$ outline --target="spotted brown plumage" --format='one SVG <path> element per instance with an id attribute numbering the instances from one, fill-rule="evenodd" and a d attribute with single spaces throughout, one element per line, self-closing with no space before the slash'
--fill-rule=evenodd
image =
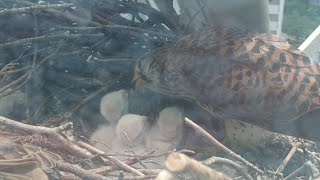
<path id="1" fill-rule="evenodd" d="M 250 123 L 272 131 L 314 140 L 320 138 L 320 133 L 318 129 L 320 122 L 317 118 L 320 105 L 319 79 L 320 71 L 319 65 L 310 59 L 307 55 L 291 46 L 283 39 L 275 35 L 257 34 L 246 32 L 241 32 L 234 29 L 216 28 L 208 31 L 196 32 L 184 37 L 174 43 L 150 52 L 137 61 L 135 76 L 137 84 L 142 82 L 148 89 L 167 95 L 188 100 L 197 104 L 217 118 L 224 119 L 234 119 Z"/>

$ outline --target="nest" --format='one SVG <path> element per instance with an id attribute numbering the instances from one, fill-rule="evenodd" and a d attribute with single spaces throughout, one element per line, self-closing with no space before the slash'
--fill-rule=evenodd
<path id="1" fill-rule="evenodd" d="M 143 155 L 131 154 L 121 161 L 89 145 L 87 138 L 103 119 L 99 112 L 99 102 L 103 94 L 120 89 L 133 89 L 132 81 L 135 61 L 145 53 L 174 41 L 192 30 L 179 21 L 179 17 L 172 6 L 163 13 L 153 8 L 147 0 L 143 3 L 132 1 L 119 0 L 89 1 L 81 0 L 64 3 L 60 1 L 27 1 L 1 0 L 0 5 L 0 71 L 0 114 L 16 121 L 1 117 L 0 123 L 3 127 L 1 135 L 1 166 L 0 177 L 12 177 L 18 174 L 24 178 L 39 177 L 57 179 L 75 179 L 79 177 L 85 179 L 103 179 L 107 178 L 130 179 L 153 179 L 157 176 L 163 179 L 188 178 L 192 177 L 204 179 L 238 177 L 242 179 L 254 179 L 258 177 L 281 178 L 286 165 L 291 168 L 286 168 L 285 176 L 289 179 L 296 176 L 313 177 L 318 176 L 318 164 L 320 160 L 317 147 L 309 142 L 306 149 L 303 143 L 275 136 L 257 145 L 258 151 L 269 152 L 269 156 L 263 157 L 258 153 L 234 146 L 235 153 L 220 143 L 199 127 L 190 125 L 210 142 L 222 149 L 218 157 L 211 154 L 183 150 L 179 153 L 189 154 L 200 161 L 193 160 L 182 154 L 171 154 L 165 164 L 165 169 L 134 168 L 136 164 L 153 157 L 152 154 Z M 19 154 L 8 153 L 8 149 L 23 152 Z M 207 167 L 213 165 L 219 172 Z M 166 157 L 170 152 L 162 154 Z M 242 155 L 245 159 L 241 158 L 238 154 Z M 249 163 L 246 159 L 255 163 Z"/>

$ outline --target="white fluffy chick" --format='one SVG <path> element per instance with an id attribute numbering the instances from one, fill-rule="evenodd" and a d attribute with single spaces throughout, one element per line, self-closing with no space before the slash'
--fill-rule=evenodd
<path id="1" fill-rule="evenodd" d="M 156 122 L 153 126 L 149 131 L 147 136 L 145 138 L 146 143 L 146 147 L 149 148 L 153 149 L 160 153 L 175 149 L 179 144 L 181 140 L 183 135 L 184 123 L 184 112 L 182 108 L 176 107 L 168 107 L 164 109 L 159 113 L 159 117 Z"/>
<path id="2" fill-rule="evenodd" d="M 116 126 L 103 126 L 97 129 L 92 135 L 90 139 L 92 141 L 99 141 L 94 146 L 97 148 L 106 152 L 113 152 L 120 153 L 126 151 L 131 148 L 136 152 L 144 152 L 145 150 L 144 142 L 145 130 L 149 128 L 148 119 L 146 116 L 142 116 L 133 114 L 127 114 L 122 116 L 118 122 Z"/>
<path id="3" fill-rule="evenodd" d="M 148 118 L 146 116 L 142 116 L 134 114 L 127 114 L 123 116 L 122 116 L 117 125 L 115 131 L 116 136 L 119 142 L 124 145 L 132 145 L 139 144 L 143 143 L 143 136 L 145 135 L 145 131 L 149 128 Z"/>
<path id="4" fill-rule="evenodd" d="M 120 91 L 115 91 L 107 94 L 103 97 L 102 98 L 100 104 L 100 112 L 103 117 L 111 124 L 107 125 L 104 125 L 100 127 L 91 135 L 90 140 L 93 141 L 97 141 L 94 146 L 97 148 L 106 152 L 110 151 L 110 149 L 116 136 L 115 135 L 115 127 L 119 121 L 120 117 L 128 112 L 128 94 L 126 90 L 118 90 Z"/>
<path id="5" fill-rule="evenodd" d="M 122 115 L 127 114 L 128 110 L 128 95 L 127 91 L 123 90 L 119 90 L 119 91 L 112 92 L 106 95 L 101 99 L 100 108 L 100 112 L 102 115 L 110 124 L 114 126 L 118 121 Z"/>
<path id="6" fill-rule="evenodd" d="M 112 148 L 111 146 L 115 137 L 114 128 L 113 126 L 109 126 L 105 125 L 101 127 L 100 127 L 94 131 L 95 132 L 91 135 L 90 140 L 91 142 L 95 142 L 93 146 L 105 152 L 109 152 Z"/>

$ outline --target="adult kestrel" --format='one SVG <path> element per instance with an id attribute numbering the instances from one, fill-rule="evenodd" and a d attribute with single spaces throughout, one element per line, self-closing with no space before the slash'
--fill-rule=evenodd
<path id="1" fill-rule="evenodd" d="M 134 78 L 137 86 L 141 84 L 150 89 L 159 93 L 178 98 L 184 99 L 195 103 L 217 118 L 224 119 L 234 119 L 242 121 L 276 132 L 319 141 L 320 135 L 320 96 L 319 87 L 320 69 L 318 64 L 313 61 L 304 53 L 283 42 L 281 38 L 273 35 L 257 34 L 226 28 L 215 28 L 207 31 L 193 33 L 182 38 L 176 42 L 157 49 L 145 55 L 136 62 L 135 74 Z"/>

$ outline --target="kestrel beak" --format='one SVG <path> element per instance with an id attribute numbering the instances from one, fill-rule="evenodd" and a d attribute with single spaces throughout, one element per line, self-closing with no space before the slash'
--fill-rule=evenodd
<path id="1" fill-rule="evenodd" d="M 135 90 L 136 89 L 140 89 L 144 86 L 144 82 L 141 78 L 138 72 L 136 70 L 134 73 L 133 81 Z"/>

